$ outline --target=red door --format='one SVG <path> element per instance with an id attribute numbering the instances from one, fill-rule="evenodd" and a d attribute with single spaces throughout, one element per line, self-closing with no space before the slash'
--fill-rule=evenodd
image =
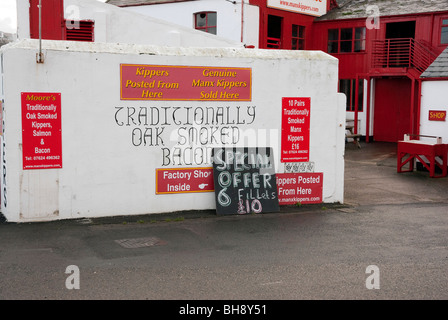
<path id="1" fill-rule="evenodd" d="M 63 4 L 63 0 L 42 0 L 42 12 L 41 17 L 42 35 L 42 39 L 55 40 L 62 40 L 64 36 L 64 25 Z M 32 39 L 39 39 L 39 0 L 30 0 L 30 34 Z"/>
<path id="2" fill-rule="evenodd" d="M 374 125 L 374 141 L 396 142 L 403 139 L 404 134 L 410 133 L 411 96 L 411 80 L 406 78 L 393 78 L 389 79 L 376 79 L 375 84 Z"/>

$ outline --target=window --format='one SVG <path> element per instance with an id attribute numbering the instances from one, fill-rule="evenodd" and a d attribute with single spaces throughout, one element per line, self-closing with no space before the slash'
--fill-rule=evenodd
<path id="1" fill-rule="evenodd" d="M 355 27 L 357 28 L 328 29 L 328 53 L 344 53 L 361 52 L 365 51 L 366 35 L 366 27 Z"/>
<path id="2" fill-rule="evenodd" d="M 339 82 L 339 92 L 346 94 L 346 111 L 355 111 L 356 105 L 356 79 L 341 79 Z M 363 79 L 359 79 L 358 86 L 358 111 L 363 111 L 364 81 Z"/>
<path id="3" fill-rule="evenodd" d="M 305 27 L 303 26 L 296 25 L 292 25 L 292 50 L 304 50 L 305 48 Z"/>
<path id="4" fill-rule="evenodd" d="M 447 19 L 443 19 L 441 25 L 441 44 L 448 44 L 448 17 Z"/>
<path id="5" fill-rule="evenodd" d="M 194 14 L 195 20 L 195 30 L 199 30 L 216 35 L 217 33 L 217 13 L 215 12 L 199 12 Z"/>
<path id="6" fill-rule="evenodd" d="M 358 28 L 355 28 L 354 50 L 354 52 L 361 52 L 365 51 L 366 39 L 366 28 L 362 27 Z"/>
<path id="7" fill-rule="evenodd" d="M 274 15 L 268 15 L 267 36 L 266 46 L 267 48 L 276 49 L 283 49 L 282 37 L 283 33 L 282 31 L 283 29 L 283 17 Z"/>
<path id="8" fill-rule="evenodd" d="M 343 53 L 347 53 L 352 52 L 353 36 L 353 29 L 351 28 L 345 28 L 340 30 L 340 52 Z"/>
<path id="9" fill-rule="evenodd" d="M 339 29 L 332 29 L 328 30 L 328 53 L 338 53 L 339 51 Z"/>

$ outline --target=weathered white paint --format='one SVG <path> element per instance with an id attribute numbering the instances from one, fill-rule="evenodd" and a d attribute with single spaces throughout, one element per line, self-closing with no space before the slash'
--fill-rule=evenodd
<path id="1" fill-rule="evenodd" d="M 162 167 L 162 152 L 160 147 L 134 146 L 131 142 L 131 126 L 118 126 L 115 120 L 116 106 L 177 106 L 181 107 L 220 106 L 243 107 L 256 106 L 256 120 L 252 126 L 239 125 L 242 133 L 255 133 L 247 137 L 258 146 L 272 146 L 275 152 L 276 172 L 284 172 L 284 165 L 280 163 L 281 99 L 285 97 L 311 97 L 310 161 L 315 163 L 315 172 L 323 172 L 323 202 L 343 202 L 344 170 L 345 95 L 337 93 L 338 73 L 338 60 L 322 52 L 223 48 L 191 48 L 54 41 L 44 41 L 45 64 L 36 64 L 37 40 L 23 40 L 5 46 L 1 49 L 5 128 L 5 164 L 6 180 L 1 182 L 6 192 L 5 202 L 2 197 L 2 212 L 9 221 L 17 222 L 170 212 L 183 210 L 215 208 L 215 198 L 212 192 L 185 194 L 155 195 L 155 170 Z M 134 64 L 234 67 L 252 68 L 252 101 L 242 102 L 195 101 L 120 101 L 120 67 L 121 63 Z M 21 92 L 61 92 L 63 169 L 22 170 L 22 147 Z M 171 148 L 175 142 L 167 140 L 166 147 Z M 171 135 L 167 127 L 166 138 Z"/>
<path id="2" fill-rule="evenodd" d="M 64 0 L 64 15 L 65 19 L 74 20 L 95 20 L 94 36 L 95 42 L 139 44 L 159 45 L 163 46 L 202 47 L 244 47 L 239 39 L 231 39 L 209 34 L 201 31 L 194 30 L 191 26 L 187 27 L 170 22 L 171 20 L 164 21 L 159 18 L 142 14 L 97 1 L 87 0 Z M 29 11 L 29 1 L 17 0 L 18 26 L 18 39 L 30 39 Z"/>
<path id="3" fill-rule="evenodd" d="M 426 135 L 442 137 L 442 143 L 448 143 L 448 120 L 444 121 L 429 121 L 429 110 L 437 110 L 448 111 L 448 80 L 441 80 L 437 81 L 422 81 L 421 98 L 420 121 L 420 135 Z M 422 138 L 422 140 L 435 142 L 435 139 L 429 138 Z"/>
<path id="4" fill-rule="evenodd" d="M 188 28 L 194 28 L 194 14 L 198 12 L 209 11 L 213 11 L 217 12 L 217 36 L 236 42 L 241 42 L 241 32 L 243 32 L 243 38 L 242 42 L 246 45 L 252 45 L 257 49 L 259 42 L 259 10 L 258 6 L 250 5 L 248 0 L 243 0 L 243 4 L 239 1 L 205 0 L 197 0 L 199 1 L 176 2 L 160 4 L 144 5 L 125 7 L 123 9 L 138 13 L 178 24 Z"/>

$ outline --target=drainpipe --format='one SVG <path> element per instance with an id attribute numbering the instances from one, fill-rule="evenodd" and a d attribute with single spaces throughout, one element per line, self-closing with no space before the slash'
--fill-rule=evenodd
<path id="1" fill-rule="evenodd" d="M 244 0 L 241 0 L 241 42 L 243 43 L 244 24 Z"/>
<path id="2" fill-rule="evenodd" d="M 420 135 L 420 127 L 421 111 L 421 107 L 422 89 L 422 81 L 421 79 L 417 79 L 418 88 L 417 105 L 417 113 L 416 118 L 417 116 L 416 130 L 416 134 L 419 135 Z"/>
<path id="3" fill-rule="evenodd" d="M 372 86 L 371 78 L 369 75 L 367 78 L 367 93 L 366 120 L 366 140 L 367 144 L 370 140 L 370 136 L 369 138 L 370 132 L 370 119 L 371 95 L 371 84 Z"/>
<path id="4" fill-rule="evenodd" d="M 411 134 L 415 134 L 414 128 L 415 128 L 414 124 L 415 118 L 415 87 L 416 79 L 411 78 L 411 99 L 410 122 L 410 132 Z"/>
<path id="5" fill-rule="evenodd" d="M 39 0 L 39 51 L 37 54 L 37 63 L 44 63 L 43 55 L 42 50 L 42 0 Z"/>
<path id="6" fill-rule="evenodd" d="M 355 101 L 354 120 L 354 133 L 357 134 L 358 134 L 358 121 L 359 103 L 359 76 L 357 73 L 356 78 L 355 88 Z"/>

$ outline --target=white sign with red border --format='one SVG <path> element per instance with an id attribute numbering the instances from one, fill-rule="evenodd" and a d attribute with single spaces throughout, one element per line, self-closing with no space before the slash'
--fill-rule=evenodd
<path id="1" fill-rule="evenodd" d="M 290 1 L 284 0 L 267 0 L 267 6 L 273 8 L 289 11 L 295 12 L 308 15 L 317 16 L 321 16 L 327 13 L 327 0 L 288 0 Z"/>
<path id="2" fill-rule="evenodd" d="M 296 203 L 305 204 L 311 204 L 322 203 L 323 177 L 323 173 L 277 173 L 276 178 L 278 193 L 279 204 L 281 205 L 298 204 Z"/>

